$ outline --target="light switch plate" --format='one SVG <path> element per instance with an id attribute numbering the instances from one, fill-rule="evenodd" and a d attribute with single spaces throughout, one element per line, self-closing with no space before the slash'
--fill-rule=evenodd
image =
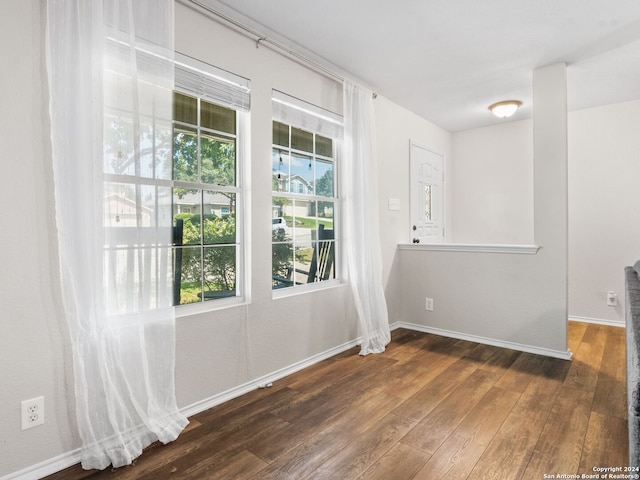
<path id="1" fill-rule="evenodd" d="M 392 211 L 399 211 L 400 209 L 400 200 L 396 198 L 389 198 L 388 203 L 388 209 Z"/>

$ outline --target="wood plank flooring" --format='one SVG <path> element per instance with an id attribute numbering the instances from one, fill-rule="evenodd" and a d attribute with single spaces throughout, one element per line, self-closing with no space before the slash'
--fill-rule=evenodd
<path id="1" fill-rule="evenodd" d="M 115 470 L 85 472 L 77 465 L 46 478 L 50 480 L 103 479 L 252 479 L 402 480 L 439 479 L 542 479 L 546 475 L 594 474 L 593 467 L 626 466 L 628 454 L 624 328 L 569 322 L 569 347 L 575 354 L 571 362 L 405 330 L 396 330 L 385 354 L 359 357 L 355 348 L 274 383 L 273 388 L 258 390 L 194 416 L 178 440 L 166 446 L 153 444 L 133 465 Z"/>

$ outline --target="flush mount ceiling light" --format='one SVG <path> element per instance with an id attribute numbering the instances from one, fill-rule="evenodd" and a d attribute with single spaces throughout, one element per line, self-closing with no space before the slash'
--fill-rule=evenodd
<path id="1" fill-rule="evenodd" d="M 506 100 L 508 101 L 503 101 L 492 104 L 488 108 L 492 113 L 498 117 L 503 118 L 511 117 L 522 104 L 522 102 L 517 100 Z"/>

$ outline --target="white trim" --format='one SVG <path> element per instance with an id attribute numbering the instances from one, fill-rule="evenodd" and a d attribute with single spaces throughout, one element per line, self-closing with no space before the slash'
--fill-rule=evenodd
<path id="1" fill-rule="evenodd" d="M 515 254 L 527 254 L 531 255 L 536 254 L 541 247 L 537 245 L 479 244 L 456 244 L 442 243 L 440 244 L 399 244 L 398 247 L 401 250 L 441 251 L 462 252 L 492 253 Z"/>
<path id="2" fill-rule="evenodd" d="M 360 344 L 362 338 L 360 338 L 350 341 L 283 368 L 228 390 L 180 409 L 180 412 L 186 416 L 190 417 L 227 401 L 233 399 L 258 388 L 262 388 L 276 381 L 310 366 L 343 352 Z"/>
<path id="3" fill-rule="evenodd" d="M 0 478 L 0 480 L 30 480 L 42 478 L 60 471 L 77 464 L 81 462 L 81 449 L 74 450 L 44 461 L 26 468 L 9 474 Z"/>
<path id="4" fill-rule="evenodd" d="M 570 321 L 573 321 L 585 323 L 597 324 L 601 325 L 617 327 L 626 328 L 625 320 L 613 320 L 593 318 L 587 317 L 575 316 L 571 316 L 567 319 Z"/>
<path id="5" fill-rule="evenodd" d="M 298 295 L 347 286 L 347 283 L 341 279 L 337 278 L 335 279 L 331 279 L 299 285 L 297 284 L 292 287 L 287 287 L 272 289 L 272 298 L 275 300 Z"/>
<path id="6" fill-rule="evenodd" d="M 447 337 L 460 339 L 477 343 L 491 345 L 504 348 L 566 360 L 571 360 L 573 353 L 569 350 L 563 351 L 553 350 L 545 348 L 494 339 L 457 332 L 431 327 L 405 322 L 397 322 L 392 325 L 392 329 L 402 328 Z"/>

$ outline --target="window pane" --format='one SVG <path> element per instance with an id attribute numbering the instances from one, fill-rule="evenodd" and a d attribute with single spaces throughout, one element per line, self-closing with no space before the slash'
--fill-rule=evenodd
<path id="1" fill-rule="evenodd" d="M 304 284 L 312 281 L 313 275 L 311 268 L 315 252 L 315 242 L 306 242 L 296 243 L 295 248 L 295 270 L 293 276 L 295 283 L 300 284 Z"/>
<path id="2" fill-rule="evenodd" d="M 291 127 L 291 148 L 304 151 L 306 152 L 313 153 L 313 134 L 293 127 Z"/>
<path id="3" fill-rule="evenodd" d="M 173 223 L 173 192 L 171 187 L 156 187 L 157 211 L 157 226 L 171 226 Z"/>
<path id="4" fill-rule="evenodd" d="M 204 212 L 204 229 L 203 231 L 205 244 L 236 244 L 235 194 L 231 193 L 226 193 L 205 191 L 203 196 L 204 198 L 203 206 Z"/>
<path id="5" fill-rule="evenodd" d="M 135 190 L 134 185 L 122 183 L 105 183 L 105 194 L 103 206 L 103 225 L 106 227 L 136 227 L 136 213 Z"/>
<path id="6" fill-rule="evenodd" d="M 275 242 L 280 242 L 290 239 L 292 235 L 292 220 L 293 210 L 291 201 L 282 197 L 274 197 L 272 205 L 272 217 L 271 221 L 272 235 L 272 240 Z"/>
<path id="7" fill-rule="evenodd" d="M 200 220 L 201 216 L 202 194 L 201 190 L 191 190 L 175 188 L 173 198 L 174 226 L 177 220 L 182 220 L 183 224 L 182 231 L 182 240 L 177 244 L 188 245 L 201 244 L 201 229 Z"/>
<path id="8" fill-rule="evenodd" d="M 176 247 L 174 254 L 174 273 L 175 283 L 174 288 L 179 287 L 179 304 L 187 304 L 201 301 L 202 289 L 201 247 Z M 177 298 L 177 292 L 174 293 Z"/>
<path id="9" fill-rule="evenodd" d="M 316 202 L 297 199 L 293 201 L 294 209 L 294 237 L 296 244 L 305 243 L 309 243 L 313 240 L 315 240 L 315 233 L 317 229 L 316 210 Z"/>
<path id="10" fill-rule="evenodd" d="M 173 176 L 174 180 L 189 181 L 197 181 L 198 175 L 198 143 L 196 130 L 175 128 L 174 130 L 173 151 L 173 163 L 174 167 Z"/>
<path id="11" fill-rule="evenodd" d="M 201 140 L 202 183 L 229 186 L 234 186 L 236 181 L 235 142 L 230 139 L 226 139 L 202 134 Z"/>
<path id="12" fill-rule="evenodd" d="M 273 123 L 273 144 L 282 146 L 289 147 L 289 126 L 275 121 Z"/>
<path id="13" fill-rule="evenodd" d="M 226 246 L 204 247 L 204 300 L 209 300 L 227 297 L 235 295 L 236 285 L 236 245 Z"/>
<path id="14" fill-rule="evenodd" d="M 323 137 L 319 135 L 316 135 L 316 154 L 321 155 L 327 157 L 333 157 L 333 146 L 332 139 Z"/>
<path id="15" fill-rule="evenodd" d="M 174 91 L 174 119 L 177 121 L 187 123 L 193 125 L 197 125 L 197 99 Z"/>
<path id="16" fill-rule="evenodd" d="M 236 135 L 236 114 L 235 110 L 224 107 L 201 100 L 201 126 L 204 128 L 215 130 Z"/>
<path id="17" fill-rule="evenodd" d="M 318 220 L 319 224 L 323 225 L 325 229 L 334 231 L 334 202 L 319 201 L 317 210 Z"/>
<path id="18" fill-rule="evenodd" d="M 135 159 L 134 150 L 133 129 L 131 120 L 124 116 L 115 114 L 110 114 L 105 118 L 104 157 L 104 173 L 124 175 L 135 175 Z"/>
<path id="19" fill-rule="evenodd" d="M 317 265 L 315 269 L 315 281 L 322 281 L 336 278 L 335 277 L 335 243 L 333 240 L 321 241 L 317 244 L 318 251 L 317 252 Z"/>
<path id="20" fill-rule="evenodd" d="M 147 167 L 151 169 L 153 173 L 149 173 L 149 177 L 167 180 L 171 180 L 172 176 L 172 161 L 167 161 L 167 157 L 172 155 L 173 129 L 168 125 L 157 126 L 154 135 L 156 143 L 155 147 L 155 154 L 154 165 Z"/>
<path id="21" fill-rule="evenodd" d="M 289 242 L 284 242 L 282 243 L 274 243 L 272 246 L 272 284 L 274 289 L 279 288 L 287 287 L 292 285 L 293 277 L 293 244 Z"/>
<path id="22" fill-rule="evenodd" d="M 275 192 L 289 192 L 289 169 L 290 159 L 289 154 L 281 150 L 272 150 L 272 190 Z"/>
<path id="23" fill-rule="evenodd" d="M 333 162 L 321 160 L 316 160 L 315 164 L 316 172 L 315 194 L 319 196 L 334 197 L 334 181 L 333 183 L 334 175 L 334 166 Z"/>
<path id="24" fill-rule="evenodd" d="M 313 162 L 311 157 L 304 156 L 300 155 L 292 154 L 291 163 L 290 192 L 300 194 L 309 195 L 313 195 Z"/>
<path id="25" fill-rule="evenodd" d="M 432 185 L 425 185 L 424 196 L 424 220 L 426 223 L 430 223 L 432 219 Z"/>

